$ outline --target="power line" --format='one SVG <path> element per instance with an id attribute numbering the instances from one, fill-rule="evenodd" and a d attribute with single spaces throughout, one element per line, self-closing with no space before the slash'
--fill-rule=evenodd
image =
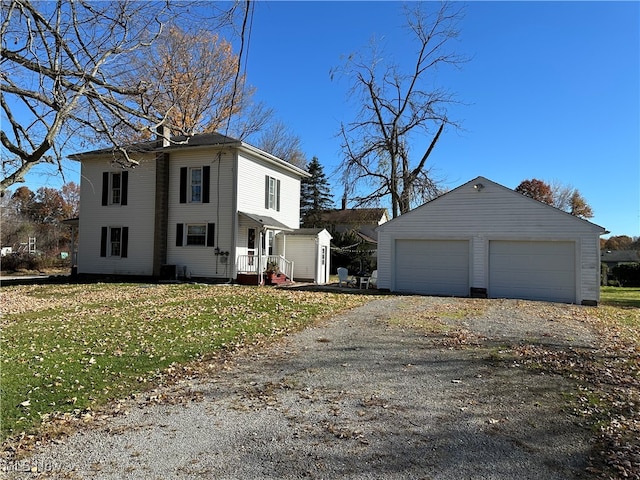
<path id="1" fill-rule="evenodd" d="M 236 97 L 238 90 L 238 85 L 242 68 L 242 61 L 245 48 L 245 32 L 248 36 L 246 43 L 247 52 L 245 56 L 244 72 L 246 74 L 248 59 L 248 50 L 251 33 L 253 14 L 254 9 L 251 0 L 247 0 L 245 9 L 240 37 L 241 42 L 233 88 L 229 115 L 227 119 L 227 125 L 225 131 L 225 137 L 228 135 Z M 249 27 L 247 31 L 247 24 L 249 21 Z M 244 91 L 244 83 L 242 88 Z"/>

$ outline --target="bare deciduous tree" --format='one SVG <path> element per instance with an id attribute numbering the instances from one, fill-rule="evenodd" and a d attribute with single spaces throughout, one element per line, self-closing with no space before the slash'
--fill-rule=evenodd
<path id="1" fill-rule="evenodd" d="M 282 121 L 271 121 L 260 133 L 256 141 L 256 146 L 263 150 L 272 154 L 300 168 L 304 169 L 307 165 L 307 161 L 301 145 L 301 139 L 295 134 Z"/>
<path id="2" fill-rule="evenodd" d="M 428 14 L 425 9 L 435 5 L 418 3 L 406 9 L 407 26 L 417 44 L 417 54 L 411 71 L 403 72 L 397 64 L 385 64 L 373 45 L 370 53 L 371 57 L 366 59 L 359 55 L 350 56 L 341 71 L 352 80 L 350 94 L 362 104 L 356 119 L 350 123 L 342 125 L 340 131 L 345 159 L 342 166 L 345 189 L 352 190 L 363 183 L 373 189 L 370 193 L 354 198 L 357 204 L 372 204 L 390 196 L 393 217 L 407 212 L 418 202 L 432 198 L 439 193 L 438 183 L 427 166 L 427 161 L 447 125 L 458 127 L 447 115 L 447 107 L 456 102 L 454 95 L 447 90 L 432 86 L 430 75 L 444 65 L 460 67 L 467 59 L 452 50 L 452 42 L 458 35 L 457 25 L 462 16 L 462 8 L 456 4 L 442 3 L 434 14 Z M 431 140 L 426 150 L 413 159 L 410 149 L 411 140 L 417 135 L 428 135 Z"/>
<path id="3" fill-rule="evenodd" d="M 134 131 L 156 130 L 166 114 L 145 98 L 150 86 L 141 81 L 135 82 L 126 81 L 131 68 L 131 56 L 140 50 L 147 49 L 162 31 L 165 23 L 180 11 L 185 11 L 195 2 L 142 2 L 127 0 L 112 2 L 73 1 L 31 2 L 24 0 L 2 0 L 1 47 L 0 101 L 4 126 L 0 133 L 2 168 L 1 192 L 14 183 L 23 181 L 25 174 L 40 161 L 58 164 L 60 172 L 64 146 L 71 141 L 77 149 L 84 135 L 90 137 L 93 144 L 102 142 L 114 146 L 114 160 L 127 164 L 135 163 L 118 141 L 118 133 L 125 128 Z M 236 10 L 229 8 L 227 12 L 230 16 Z"/>

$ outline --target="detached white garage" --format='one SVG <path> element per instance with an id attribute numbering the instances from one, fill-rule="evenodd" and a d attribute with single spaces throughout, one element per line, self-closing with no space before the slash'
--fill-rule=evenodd
<path id="1" fill-rule="evenodd" d="M 600 250 L 599 236 L 606 232 L 604 228 L 522 195 L 483 177 L 479 177 L 415 209 L 378 227 L 378 287 L 397 292 L 432 295 L 475 296 L 498 298 L 515 298 L 596 305 L 599 300 Z"/>

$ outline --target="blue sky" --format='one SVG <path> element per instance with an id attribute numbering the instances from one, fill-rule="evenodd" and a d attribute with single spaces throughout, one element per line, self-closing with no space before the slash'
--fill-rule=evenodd
<path id="1" fill-rule="evenodd" d="M 437 175 L 451 189 L 479 175 L 514 189 L 523 179 L 535 178 L 572 185 L 580 191 L 596 213 L 591 220 L 617 235 L 640 236 L 640 2 L 468 2 L 456 50 L 472 59 L 459 70 L 439 70 L 436 80 L 465 103 L 449 110 L 450 117 L 462 123 L 463 131 L 446 130 L 429 160 Z M 399 63 L 413 61 L 413 45 L 409 40 L 400 2 L 334 2 L 258 1 L 255 7 L 247 59 L 248 83 L 257 88 L 256 99 L 265 102 L 301 138 L 306 154 L 319 158 L 339 200 L 341 193 L 338 176 L 332 174 L 342 159 L 337 134 L 340 123 L 352 120 L 356 108 L 347 97 L 348 82 L 330 77 L 331 70 L 342 65 L 342 56 L 363 50 L 374 36 L 390 58 Z M 430 138 L 411 146 L 414 156 L 421 156 Z M 30 175 L 28 186 L 42 184 L 42 174 Z M 69 171 L 67 180 L 79 181 L 78 171 Z"/>

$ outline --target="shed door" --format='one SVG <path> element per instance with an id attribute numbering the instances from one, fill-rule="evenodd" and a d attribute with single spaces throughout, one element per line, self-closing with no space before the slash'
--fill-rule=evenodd
<path id="1" fill-rule="evenodd" d="M 397 240 L 395 256 L 395 290 L 401 292 L 436 295 L 469 296 L 469 241 L 427 240 L 415 239 L 417 240 Z"/>
<path id="2" fill-rule="evenodd" d="M 575 247 L 574 242 L 533 241 L 489 241 L 489 296 L 495 298 L 516 298 L 575 303 L 576 293 Z"/>

